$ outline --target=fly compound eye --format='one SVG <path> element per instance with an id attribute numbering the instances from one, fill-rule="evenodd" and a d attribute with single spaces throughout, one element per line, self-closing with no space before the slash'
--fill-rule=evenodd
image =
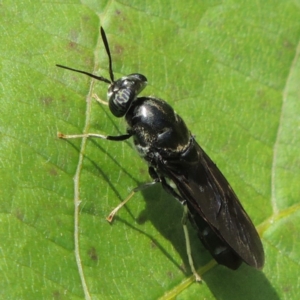
<path id="1" fill-rule="evenodd" d="M 120 89 L 112 92 L 108 92 L 109 102 L 109 108 L 112 114 L 116 117 L 123 117 L 129 109 L 132 102 L 136 97 L 135 91 L 131 89 L 126 88 L 122 88 Z"/>
<path id="2" fill-rule="evenodd" d="M 125 77 L 120 78 L 111 84 L 108 90 L 107 96 L 108 96 L 109 107 L 112 114 L 117 117 L 122 117 L 126 114 L 130 107 L 132 103 L 137 97 L 140 92 L 144 89 L 147 84 L 147 80 L 145 76 L 140 74 L 132 74 Z"/>

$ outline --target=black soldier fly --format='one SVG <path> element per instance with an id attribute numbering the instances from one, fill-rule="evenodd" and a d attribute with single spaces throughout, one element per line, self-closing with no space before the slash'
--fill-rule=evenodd
<path id="1" fill-rule="evenodd" d="M 191 254 L 186 224 L 187 217 L 197 230 L 199 238 L 217 262 L 231 269 L 237 269 L 243 261 L 254 268 L 261 269 L 264 264 L 264 250 L 259 236 L 254 226 L 225 177 L 205 152 L 198 144 L 180 116 L 176 114 L 172 107 L 166 101 L 153 97 L 138 97 L 139 93 L 145 88 L 147 81 L 146 76 L 136 73 L 125 76 L 115 81 L 112 66 L 112 61 L 108 42 L 104 31 L 101 26 L 101 35 L 108 56 L 110 80 L 90 73 L 60 65 L 56 66 L 81 73 L 109 84 L 107 96 L 110 111 L 116 117 L 125 117 L 128 126 L 126 134 L 118 136 L 103 135 L 91 133 L 87 134 L 71 135 L 57 134 L 61 138 L 95 137 L 108 140 L 121 141 L 126 140 L 132 137 L 136 148 L 141 157 L 145 159 L 149 166 L 148 171 L 153 181 L 136 188 L 132 192 L 109 216 L 107 220 L 111 221 L 115 213 L 131 198 L 134 193 L 154 184 L 160 183 L 164 189 L 181 203 L 184 208 L 183 226 L 186 239 L 187 252 L 190 265 L 196 280 L 201 280 L 195 269 Z M 176 188 L 171 187 L 170 182 L 175 184 Z"/>

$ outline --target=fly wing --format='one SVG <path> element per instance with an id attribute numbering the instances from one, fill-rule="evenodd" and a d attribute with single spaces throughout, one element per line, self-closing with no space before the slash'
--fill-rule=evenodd
<path id="1" fill-rule="evenodd" d="M 174 168 L 168 168 L 169 177 L 173 180 L 183 198 L 187 201 L 188 207 L 192 208 L 192 214 L 198 214 L 205 221 L 220 239 L 225 241 L 239 257 L 249 265 L 258 269 L 262 268 L 264 261 L 264 253 L 262 244 L 259 236 L 254 226 L 225 177 L 200 146 L 195 142 L 193 146 L 193 159 L 186 157 L 180 161 L 183 163 L 186 162 L 186 166 L 180 169 L 185 170 L 180 176 Z"/>

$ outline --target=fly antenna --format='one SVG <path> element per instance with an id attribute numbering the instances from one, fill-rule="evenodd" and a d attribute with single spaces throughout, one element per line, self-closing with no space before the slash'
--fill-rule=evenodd
<path id="1" fill-rule="evenodd" d="M 113 83 L 109 80 L 101 76 L 97 76 L 93 74 L 80 70 L 75 69 L 65 66 L 57 64 L 56 65 L 56 66 L 61 68 L 73 71 L 84 74 L 95 79 L 105 82 L 109 84 Z"/>
<path id="2" fill-rule="evenodd" d="M 109 59 L 109 72 L 111 81 L 114 82 L 114 76 L 112 68 L 112 62 L 109 46 L 105 32 L 103 28 L 101 26 L 100 28 L 101 36 Z"/>

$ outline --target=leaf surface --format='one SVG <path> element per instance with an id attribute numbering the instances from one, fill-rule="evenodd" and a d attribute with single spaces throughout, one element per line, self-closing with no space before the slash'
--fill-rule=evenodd
<path id="1" fill-rule="evenodd" d="M 300 2 L 293 1 L 202 1 L 196 5 L 194 1 L 129 1 L 35 2 L 26 0 L 22 2 L 6 1 L 1 2 L 0 51 L 1 55 L 0 90 L 1 104 L 0 133 L 0 240 L 0 265 L 1 271 L 0 294 L 7 299 L 118 299 L 200 299 L 298 299 L 300 248 L 299 196 L 300 168 L 299 152 L 300 78 L 299 44 L 300 28 Z M 56 68 L 56 63 L 108 77 L 108 61 L 99 32 L 100 25 L 104 27 L 110 44 L 116 78 L 136 72 L 146 75 L 149 84 L 142 95 L 153 95 L 168 101 L 183 118 L 198 141 L 226 176 L 261 234 L 267 260 L 262 273 L 244 265 L 235 272 L 211 263 L 211 258 L 191 228 L 192 252 L 204 280 L 204 284 L 195 284 L 189 268 L 181 223 L 182 207 L 159 186 L 138 193 L 118 214 L 111 226 L 104 218 L 136 187 L 150 180 L 145 163 L 136 153 L 131 142 L 116 142 L 93 139 L 59 140 L 56 136 L 58 131 L 68 134 L 91 132 L 113 135 L 125 133 L 125 121 L 113 117 L 106 106 L 97 104 L 92 98 L 93 93 L 106 100 L 107 85 L 79 74 Z M 74 245 L 74 233 L 78 232 L 79 248 Z M 81 200 L 76 214 L 74 199 Z M 75 225 L 74 216 L 80 217 Z"/>

